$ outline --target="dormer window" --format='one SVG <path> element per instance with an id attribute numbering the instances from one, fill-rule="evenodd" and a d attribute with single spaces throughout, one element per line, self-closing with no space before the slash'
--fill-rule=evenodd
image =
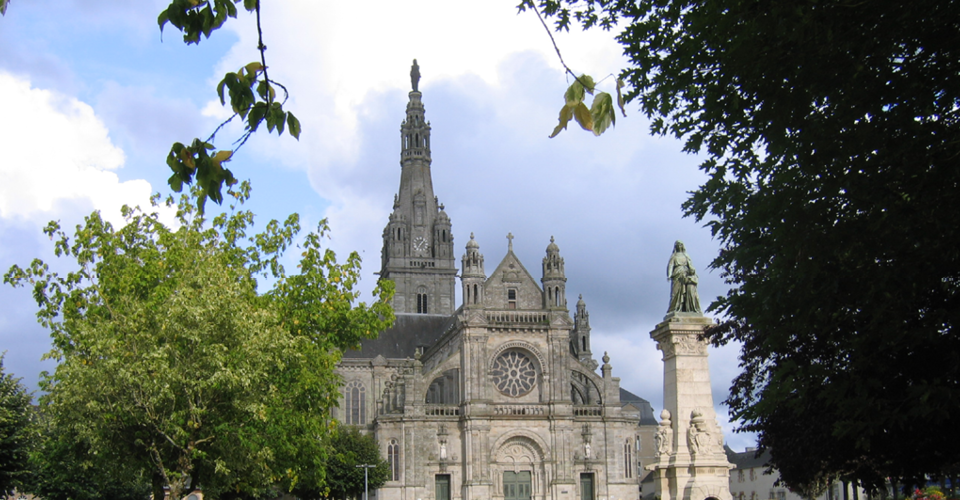
<path id="1" fill-rule="evenodd" d="M 507 290 L 507 309 L 517 309 L 517 290 L 512 288 Z"/>

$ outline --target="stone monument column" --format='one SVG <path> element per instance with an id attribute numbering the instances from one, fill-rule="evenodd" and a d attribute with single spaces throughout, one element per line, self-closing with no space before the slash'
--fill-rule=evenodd
<path id="1" fill-rule="evenodd" d="M 677 241 L 667 271 L 671 286 L 670 306 L 664 319 L 650 334 L 663 354 L 664 370 L 664 409 L 661 415 L 661 425 L 657 435 L 658 458 L 656 462 L 646 468 L 654 472 L 655 495 L 662 500 L 732 500 L 729 488 L 729 470 L 734 467 L 728 462 L 724 451 L 722 431 L 716 421 L 709 372 L 707 341 L 700 338 L 705 329 L 714 323 L 700 311 L 696 273 L 682 243 Z"/>

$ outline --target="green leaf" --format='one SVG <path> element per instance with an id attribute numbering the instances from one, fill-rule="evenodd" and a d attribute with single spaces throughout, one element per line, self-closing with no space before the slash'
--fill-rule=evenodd
<path id="1" fill-rule="evenodd" d="M 573 118 L 574 114 L 575 105 L 567 103 L 569 104 L 564 105 L 559 115 L 559 122 L 552 133 L 549 137 L 552 138 L 559 134 L 563 130 L 565 130 L 567 126 L 569 121 Z"/>
<path id="2" fill-rule="evenodd" d="M 182 192 L 183 180 L 178 173 L 174 173 L 168 180 L 168 183 L 172 190 L 176 192 Z"/>
<path id="3" fill-rule="evenodd" d="M 245 66 L 247 73 L 252 76 L 256 75 L 256 73 L 262 70 L 264 66 L 259 62 L 255 61 L 250 63 Z"/>
<path id="4" fill-rule="evenodd" d="M 287 112 L 287 124 L 289 132 L 294 137 L 299 140 L 301 129 L 299 120 L 294 116 L 292 112 Z"/>
<path id="5" fill-rule="evenodd" d="M 590 111 L 593 125 L 592 129 L 595 135 L 599 136 L 609 127 L 615 124 L 616 116 L 611 94 L 604 92 L 598 92 L 594 99 Z"/>
<path id="6" fill-rule="evenodd" d="M 569 104 L 582 102 L 585 96 L 584 88 L 578 80 L 574 80 L 574 81 L 568 88 L 564 95 L 565 102 Z"/>
<path id="7" fill-rule="evenodd" d="M 162 34 L 165 24 L 169 23 L 169 18 L 168 9 L 166 9 L 160 13 L 157 20 L 159 28 Z M 4 6 L 3 8 L 5 11 L 5 2 L 8 0 L 0 0 L 0 2 L 4 2 Z"/>
<path id="8" fill-rule="evenodd" d="M 574 109 L 573 115 L 577 122 L 584 130 L 593 131 L 593 119 L 589 108 L 584 103 L 579 102 Z"/>
<path id="9" fill-rule="evenodd" d="M 251 131 L 256 131 L 260 123 L 266 115 L 267 111 L 267 105 L 261 102 L 255 104 L 250 110 L 249 116 L 247 118 L 247 128 Z"/>

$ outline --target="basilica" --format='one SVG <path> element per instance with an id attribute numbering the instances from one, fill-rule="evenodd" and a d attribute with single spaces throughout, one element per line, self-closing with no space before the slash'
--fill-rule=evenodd
<path id="1" fill-rule="evenodd" d="M 419 71 L 414 60 L 412 87 L 401 126 L 400 183 L 383 235 L 380 279 L 394 281 L 396 322 L 376 339 L 363 341 L 360 350 L 346 352 L 338 370 L 344 381 L 342 402 L 335 416 L 345 424 L 359 426 L 375 436 L 391 468 L 389 481 L 375 493 L 378 500 L 417 500 L 486 499 L 623 500 L 657 496 L 667 500 L 672 483 L 676 498 L 683 498 L 684 482 L 677 491 L 677 473 L 666 466 L 677 450 L 686 451 L 685 443 L 664 447 L 664 425 L 671 426 L 671 436 L 683 436 L 690 423 L 657 420 L 649 402 L 622 389 L 605 354 L 598 363 L 590 345 L 590 317 L 582 297 L 568 308 L 564 260 L 557 242 L 550 238 L 535 277 L 513 252 L 511 235 L 507 235 L 506 252 L 488 264 L 473 234 L 462 248 L 456 249 L 451 221 L 435 193 L 431 176 L 430 127 L 418 87 Z M 641 492 L 641 478 L 646 474 L 660 478 Z M 708 496 L 728 500 L 730 494 L 719 491 Z"/>

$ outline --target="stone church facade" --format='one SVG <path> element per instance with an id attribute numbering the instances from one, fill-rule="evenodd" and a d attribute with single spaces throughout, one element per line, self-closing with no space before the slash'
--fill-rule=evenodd
<path id="1" fill-rule="evenodd" d="M 413 84 L 401 129 L 401 181 L 384 233 L 380 277 L 396 282 L 396 323 L 376 339 L 363 341 L 360 351 L 347 351 L 338 369 L 344 380 L 343 399 L 335 416 L 346 424 L 359 426 L 375 436 L 391 469 L 390 480 L 375 493 L 378 500 L 529 500 L 624 500 L 641 498 L 640 477 L 658 461 L 658 423 L 648 402 L 622 389 L 605 354 L 599 364 L 591 351 L 589 315 L 582 297 L 571 311 L 568 307 L 564 260 L 551 237 L 536 278 L 514 253 L 510 234 L 506 252 L 495 266 L 488 266 L 473 235 L 464 247 L 458 272 L 451 221 L 435 194 L 431 176 L 430 129 L 417 85 L 419 70 L 414 65 Z M 463 304 L 456 307 L 457 277 Z"/>

